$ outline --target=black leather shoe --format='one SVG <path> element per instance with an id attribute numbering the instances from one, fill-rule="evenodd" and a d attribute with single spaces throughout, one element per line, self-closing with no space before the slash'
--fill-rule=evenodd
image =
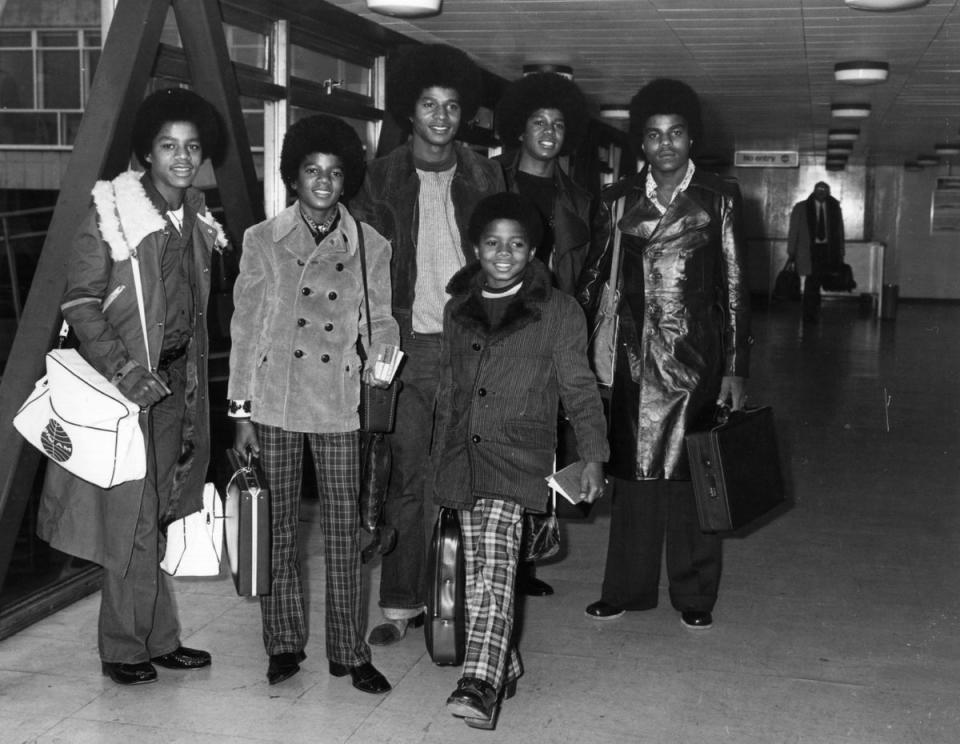
<path id="1" fill-rule="evenodd" d="M 212 661 L 211 656 L 207 651 L 200 650 L 179 646 L 176 650 L 164 655 L 152 658 L 151 660 L 154 664 L 171 669 L 198 669 L 211 665 Z"/>
<path id="2" fill-rule="evenodd" d="M 404 638 L 407 630 L 410 627 L 416 628 L 421 627 L 424 623 L 424 614 L 422 613 L 407 620 L 389 620 L 373 628 L 368 637 L 368 643 L 371 645 L 384 646 L 391 645 L 398 642 Z"/>
<path id="3" fill-rule="evenodd" d="M 123 685 L 133 685 L 151 683 L 157 681 L 157 673 L 155 668 L 150 662 L 128 663 L 102 662 L 102 672 L 105 676 L 109 676 L 113 682 Z"/>
<path id="4" fill-rule="evenodd" d="M 305 660 L 306 654 L 302 650 L 298 652 L 288 652 L 270 655 L 267 676 L 270 685 L 274 685 L 284 681 L 297 673 L 300 669 L 299 662 Z"/>
<path id="5" fill-rule="evenodd" d="M 549 596 L 554 594 L 554 590 L 551 585 L 539 579 L 534 576 L 528 575 L 521 580 L 520 588 L 523 594 L 536 597 Z"/>
<path id="6" fill-rule="evenodd" d="M 685 611 L 681 613 L 681 621 L 683 625 L 689 629 L 696 630 L 709 629 L 712 625 L 712 616 L 710 612 L 698 611 Z"/>
<path id="7" fill-rule="evenodd" d="M 357 666 L 351 667 L 331 661 L 329 665 L 330 674 L 336 677 L 342 677 L 350 674 L 353 687 L 361 691 L 373 694 L 381 694 L 389 691 L 393 688 L 383 675 L 369 662 Z"/>
<path id="8" fill-rule="evenodd" d="M 594 619 L 605 620 L 614 619 L 623 615 L 625 611 L 619 608 L 613 606 L 602 600 L 600 600 L 587 606 L 585 610 L 586 615 Z"/>
<path id="9" fill-rule="evenodd" d="M 478 724 L 492 722 L 499 698 L 496 689 L 487 681 L 470 677 L 464 677 L 459 680 L 456 689 L 448 698 L 446 705 L 448 711 L 454 716 L 472 720 L 474 727 L 482 727 Z"/>

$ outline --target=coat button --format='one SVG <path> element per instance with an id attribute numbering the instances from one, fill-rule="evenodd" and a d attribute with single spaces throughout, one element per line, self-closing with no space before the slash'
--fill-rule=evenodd
<path id="1" fill-rule="evenodd" d="M 480 388 L 478 391 L 478 396 L 483 397 L 487 395 L 487 392 L 485 388 Z"/>
<path id="2" fill-rule="evenodd" d="M 305 326 L 307 321 L 303 318 L 299 318 L 297 321 L 297 325 L 301 327 Z"/>
<path id="3" fill-rule="evenodd" d="M 473 443 L 478 443 L 481 441 L 481 437 L 478 435 L 472 435 L 471 439 Z"/>
<path id="4" fill-rule="evenodd" d="M 304 260 L 300 259 L 297 260 L 297 265 L 303 267 L 305 264 Z"/>
<path id="5" fill-rule="evenodd" d="M 323 363 L 325 363 L 329 362 L 330 358 L 331 357 L 327 354 L 322 354 L 320 358 Z"/>
<path id="6" fill-rule="evenodd" d="M 344 267 L 345 266 L 341 263 L 337 263 L 335 266 L 335 267 L 338 272 L 343 271 Z"/>
<path id="7" fill-rule="evenodd" d="M 330 293 L 329 291 L 328 297 L 331 301 L 337 299 L 337 294 L 335 291 L 331 291 Z"/>
<path id="8" fill-rule="evenodd" d="M 305 287 L 301 289 L 301 291 L 302 295 L 307 296 L 311 294 L 311 290 L 309 287 Z"/>
<path id="9" fill-rule="evenodd" d="M 304 356 L 304 352 L 302 350 L 298 349 L 294 351 L 294 356 L 297 358 L 301 358 Z"/>
<path id="10" fill-rule="evenodd" d="M 476 351 L 480 351 L 481 349 L 481 344 L 475 341 L 472 345 L 472 349 Z"/>
<path id="11" fill-rule="evenodd" d="M 333 324 L 329 322 L 324 325 L 324 330 L 328 332 L 333 330 Z"/>

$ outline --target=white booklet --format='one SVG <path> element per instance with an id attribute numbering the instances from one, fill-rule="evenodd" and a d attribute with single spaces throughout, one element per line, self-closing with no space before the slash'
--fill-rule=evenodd
<path id="1" fill-rule="evenodd" d="M 383 349 L 374 362 L 374 375 L 379 379 L 391 382 L 405 354 L 397 345 L 385 344 Z"/>
<path id="2" fill-rule="evenodd" d="M 579 496 L 581 491 L 580 481 L 585 464 L 583 460 L 579 460 L 546 477 L 548 485 L 559 493 L 571 503 L 575 505 L 581 503 Z"/>

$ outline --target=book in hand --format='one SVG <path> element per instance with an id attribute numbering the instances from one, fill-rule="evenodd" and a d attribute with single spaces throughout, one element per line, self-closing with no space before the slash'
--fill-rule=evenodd
<path id="1" fill-rule="evenodd" d="M 401 361 L 405 353 L 395 345 L 387 344 L 382 349 L 374 363 L 374 376 L 378 379 L 387 382 L 392 382 Z"/>
<path id="2" fill-rule="evenodd" d="M 581 478 L 585 463 L 582 459 L 566 466 L 560 470 L 546 477 L 549 486 L 559 493 L 572 504 L 576 505 L 580 503 Z"/>

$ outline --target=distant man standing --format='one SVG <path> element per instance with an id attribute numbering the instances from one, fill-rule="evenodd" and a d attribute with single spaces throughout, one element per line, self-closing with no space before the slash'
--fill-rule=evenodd
<path id="1" fill-rule="evenodd" d="M 426 598 L 425 557 L 435 509 L 424 504 L 424 474 L 427 470 L 435 396 L 439 381 L 440 344 L 447 284 L 454 274 L 476 257 L 466 229 L 474 207 L 483 197 L 506 190 L 500 166 L 454 141 L 461 125 L 470 121 L 478 109 L 482 81 L 479 68 L 461 51 L 446 45 L 425 45 L 409 51 L 390 65 L 387 87 L 388 106 L 397 122 L 410 128 L 409 142 L 369 164 L 364 186 L 349 205 L 354 216 L 377 229 L 392 245 L 391 276 L 393 313 L 400 327 L 401 345 L 406 354 L 399 376 L 404 386 L 399 396 L 396 429 L 391 437 L 392 471 L 384 521 L 397 529 L 397 548 L 383 557 L 380 586 L 380 604 L 386 621 L 370 631 L 369 644 L 388 645 L 402 640 L 409 625 L 421 626 Z"/>
<path id="2" fill-rule="evenodd" d="M 819 323 L 821 304 L 820 291 L 824 274 L 837 269 L 842 265 L 845 253 L 845 242 L 842 212 L 838 201 L 830 195 L 830 185 L 821 181 L 816 184 L 812 193 L 808 198 L 794 205 L 790 218 L 787 249 L 790 260 L 794 262 L 798 273 L 805 275 L 802 304 L 804 322 Z"/>

